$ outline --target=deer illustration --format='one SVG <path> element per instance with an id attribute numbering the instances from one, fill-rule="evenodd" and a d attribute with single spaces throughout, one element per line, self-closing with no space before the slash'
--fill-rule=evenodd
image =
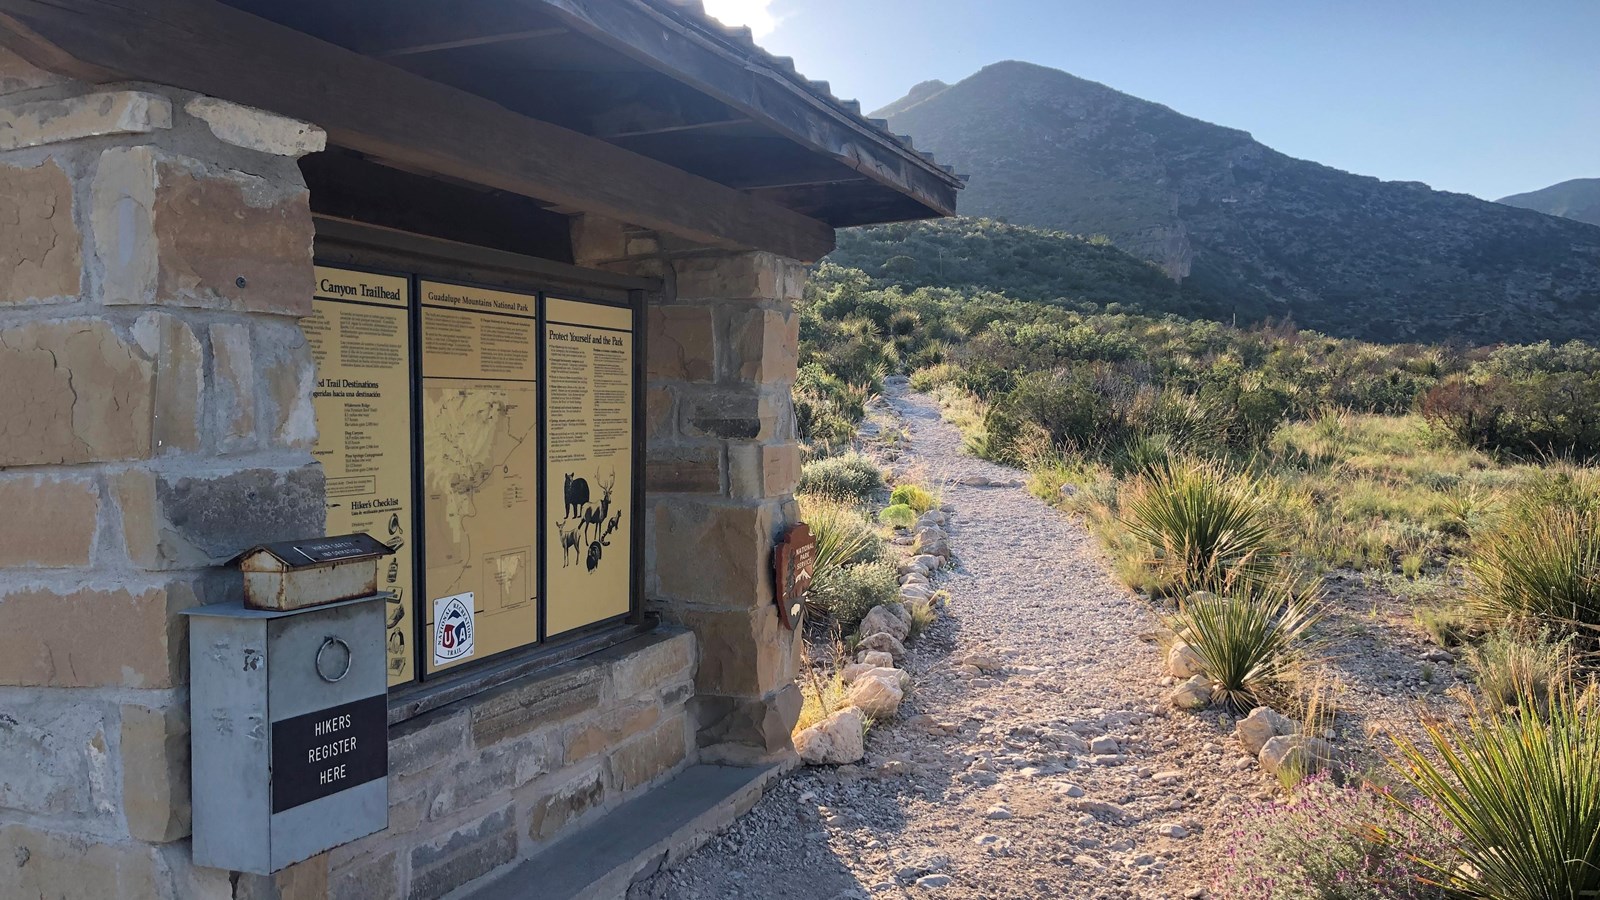
<path id="1" fill-rule="evenodd" d="M 597 472 L 597 480 L 602 492 L 602 499 L 599 505 L 589 508 L 583 512 L 583 523 L 586 535 L 591 531 L 598 536 L 610 512 L 611 499 L 616 480 L 616 474 L 614 470 L 608 482 L 600 480 Z"/>
<path id="2" fill-rule="evenodd" d="M 565 512 L 564 519 L 580 518 L 583 514 L 583 508 L 590 502 L 590 491 L 588 482 L 584 479 L 574 477 L 574 473 L 568 473 L 565 477 L 564 486 Z"/>
<path id="3" fill-rule="evenodd" d="M 581 520 L 574 520 L 570 528 L 564 527 L 565 521 L 556 524 L 561 543 L 563 555 L 563 568 L 567 567 L 567 550 L 572 550 L 575 556 L 581 559 L 582 555 L 579 532 L 582 525 Z"/>

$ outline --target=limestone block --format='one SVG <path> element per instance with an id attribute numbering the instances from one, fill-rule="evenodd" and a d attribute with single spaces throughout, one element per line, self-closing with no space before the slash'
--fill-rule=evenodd
<path id="1" fill-rule="evenodd" d="M 724 379 L 765 383 L 792 383 L 796 376 L 798 361 L 799 315 L 791 310 L 786 313 L 767 309 L 732 310 L 729 325 L 729 340 L 724 344 L 725 351 L 721 369 Z"/>
<path id="2" fill-rule="evenodd" d="M 399 867 L 400 857 L 397 852 L 389 852 L 360 862 L 330 875 L 329 894 L 331 900 L 389 900 L 401 896 Z"/>
<path id="3" fill-rule="evenodd" d="M 879 632 L 865 636 L 857 645 L 858 650 L 871 651 L 877 651 L 887 653 L 897 662 L 903 659 L 906 652 L 902 642 L 887 633 Z"/>
<path id="4" fill-rule="evenodd" d="M 602 700 L 604 683 L 602 671 L 594 667 L 585 667 L 572 671 L 553 674 L 523 682 L 513 682 L 481 695 L 471 709 L 470 733 L 475 747 L 488 747 L 541 729 L 552 728 L 596 708 Z"/>
<path id="5" fill-rule="evenodd" d="M 255 447 L 255 371 L 249 326 L 241 323 L 211 324 L 209 331 L 213 363 L 211 382 L 215 425 L 213 430 L 219 451 L 237 452 Z"/>
<path id="6" fill-rule="evenodd" d="M 663 611 L 677 622 L 694 630 L 701 650 L 696 679 L 697 692 L 708 695 L 761 697 L 794 679 L 793 633 L 782 628 L 775 610 L 766 606 L 741 610 L 668 609 Z"/>
<path id="7" fill-rule="evenodd" d="M 1165 663 L 1168 674 L 1180 679 L 1188 679 L 1205 672 L 1204 660 L 1194 648 L 1185 641 L 1176 640 L 1168 650 L 1165 659 Z"/>
<path id="8" fill-rule="evenodd" d="M 780 297 L 794 277 L 782 258 L 766 252 L 750 252 L 686 257 L 673 260 L 678 299 L 768 299 Z"/>
<path id="9" fill-rule="evenodd" d="M 516 859 L 518 837 L 511 809 L 507 807 L 464 825 L 410 851 L 411 884 L 408 896 L 414 900 L 432 900 L 449 893 L 456 888 Z"/>
<path id="10" fill-rule="evenodd" d="M 1276 737 L 1295 734 L 1298 729 L 1298 723 L 1265 706 L 1254 708 L 1243 720 L 1237 724 L 1235 733 L 1247 753 L 1257 757 L 1268 741 Z"/>
<path id="11" fill-rule="evenodd" d="M 172 112 L 170 102 L 159 95 L 138 91 L 105 91 L 61 99 L 35 100 L 14 103 L 0 107 L 0 151 L 32 147 L 104 135 L 144 133 L 172 127 Z"/>
<path id="12" fill-rule="evenodd" d="M 36 67 L 11 51 L 0 46 L 0 95 L 10 94 L 67 83 L 68 79 Z"/>
<path id="13" fill-rule="evenodd" d="M 189 834 L 191 809 L 189 767 L 190 751 L 188 718 L 182 704 L 159 709 L 136 705 L 123 705 L 121 709 L 122 803 L 130 834 L 137 839 L 157 843 L 173 841 Z"/>
<path id="14" fill-rule="evenodd" d="M 859 632 L 863 637 L 885 632 L 903 643 L 908 637 L 910 630 L 909 623 L 886 606 L 881 605 L 871 608 L 860 624 Z"/>
<path id="15" fill-rule="evenodd" d="M 532 804 L 527 837 L 535 841 L 547 840 L 561 832 L 568 824 L 603 804 L 607 796 L 602 768 L 594 767 L 580 771 L 576 777 L 569 777 L 554 787 L 548 788 Z"/>
<path id="16" fill-rule="evenodd" d="M 902 674 L 894 668 L 876 668 L 857 677 L 847 697 L 847 702 L 874 719 L 887 719 L 896 715 L 904 694 L 900 679 Z"/>
<path id="17" fill-rule="evenodd" d="M 714 378 L 716 357 L 714 316 L 711 307 L 687 306 L 652 306 L 646 316 L 647 338 L 647 372 L 649 377 L 709 383 Z"/>
<path id="18" fill-rule="evenodd" d="M 722 487 L 722 451 L 715 446 L 663 447 L 653 446 L 648 449 L 646 464 L 646 490 L 651 493 L 697 493 L 720 494 Z"/>
<path id="19" fill-rule="evenodd" d="M 663 639 L 657 639 L 644 648 L 630 653 L 616 662 L 612 669 L 613 694 L 620 699 L 625 699 L 653 695 L 664 688 L 692 677 L 696 646 L 694 635 L 688 632 L 677 632 Z"/>
<path id="20" fill-rule="evenodd" d="M 325 522 L 323 475 L 320 467 L 310 465 L 288 469 L 251 468 L 232 472 L 209 472 L 190 476 L 139 469 L 127 470 L 111 478 L 112 495 L 117 502 L 124 543 L 131 560 L 142 568 L 163 569 L 219 565 L 257 544 L 322 534 Z"/>
<path id="21" fill-rule="evenodd" d="M 681 433 L 689 437 L 759 442 L 791 438 L 794 430 L 792 404 L 786 392 L 780 395 L 760 391 L 752 386 L 744 388 L 703 389 L 685 393 L 680 398 Z"/>
<path id="22" fill-rule="evenodd" d="M 645 438 L 648 442 L 653 443 L 670 438 L 675 432 L 677 414 L 675 396 L 669 389 L 658 387 L 649 387 L 646 392 Z"/>
<path id="23" fill-rule="evenodd" d="M 157 851 L 147 844 L 122 844 L 41 830 L 18 824 L 0 825 L 0 858 L 8 862 L 0 867 L 0 898 L 125 898 L 129 900 L 164 900 L 172 895 L 165 886 L 168 877 Z"/>
<path id="24" fill-rule="evenodd" d="M 268 438 L 275 447 L 310 450 L 316 442 L 317 424 L 312 397 L 316 382 L 317 372 L 310 346 L 300 328 L 294 325 L 257 322 L 253 327 L 256 342 L 254 356 L 259 374 L 257 408 L 260 417 L 265 420 Z"/>
<path id="25" fill-rule="evenodd" d="M 0 753 L 0 809 L 50 816 L 69 816 L 80 820 L 103 819 L 115 813 L 115 785 L 109 751 L 106 712 L 100 705 L 62 696 L 25 697 L 13 688 L 0 695 L 6 718 L 1 724 L 5 751 Z"/>
<path id="26" fill-rule="evenodd" d="M 653 703 L 635 703 L 608 711 L 570 727 L 565 734 L 563 760 L 569 765 L 586 759 L 622 743 L 654 726 L 661 719 L 661 710 Z"/>
<path id="27" fill-rule="evenodd" d="M 306 316 L 311 312 L 313 231 L 308 193 L 300 179 L 211 170 L 199 162 L 148 147 L 113 148 L 102 154 L 93 183 L 91 219 L 95 251 L 104 268 L 102 299 L 106 304 L 158 304 Z"/>
<path id="28" fill-rule="evenodd" d="M 805 701 L 797 684 L 789 683 L 761 698 L 697 696 L 692 703 L 699 730 L 698 736 L 702 762 L 727 762 L 733 764 L 753 764 L 790 749 L 791 735 Z"/>
<path id="29" fill-rule="evenodd" d="M 655 511 L 656 573 L 661 593 L 673 599 L 730 608 L 772 605 L 772 586 L 768 559 L 774 531 L 774 511 L 767 506 L 733 506 L 686 499 L 676 499 L 659 503 Z"/>
<path id="30" fill-rule="evenodd" d="M 799 447 L 794 441 L 774 444 L 730 444 L 728 450 L 730 490 L 735 499 L 767 499 L 792 495 L 798 483 L 800 466 Z"/>
<path id="31" fill-rule="evenodd" d="M 0 684 L 60 687 L 94 687 L 165 688 L 186 682 L 184 635 L 177 613 L 198 603 L 193 589 L 182 581 L 141 588 L 123 586 L 85 587 L 58 590 L 42 587 L 19 588 L 0 594 Z"/>
<path id="32" fill-rule="evenodd" d="M 205 385 L 204 352 L 198 336 L 186 322 L 167 313 L 151 312 L 141 316 L 134 326 L 133 333 L 141 348 L 156 365 L 153 431 L 155 453 L 198 451 L 201 444 L 203 401 Z"/>
<path id="33" fill-rule="evenodd" d="M 1202 709 L 1210 705 L 1212 698 L 1212 685 L 1208 677 L 1202 674 L 1194 676 L 1178 685 L 1169 696 L 1169 701 L 1175 708 L 1189 710 Z"/>
<path id="34" fill-rule="evenodd" d="M 144 458 L 150 455 L 153 364 L 103 320 L 74 319 L 31 322 L 0 330 L 0 416 L 0 466 L 57 464 Z"/>
<path id="35" fill-rule="evenodd" d="M 686 716 L 680 714 L 661 723 L 647 733 L 617 747 L 610 753 L 607 763 L 610 775 L 618 791 L 625 793 L 635 790 L 680 765 L 688 757 L 689 733 Z"/>
<path id="36" fill-rule="evenodd" d="M 80 294 L 82 267 L 82 239 L 73 217 L 72 188 L 67 174 L 55 160 L 47 160 L 28 168 L 0 164 L 0 286 L 0 305 L 75 301 Z"/>
<path id="37" fill-rule="evenodd" d="M 55 568 L 88 565 L 94 545 L 100 501 L 93 479 L 63 475 L 37 475 L 21 473 L 13 475 L 0 474 L 0 568 L 19 567 Z"/>
<path id="38" fill-rule="evenodd" d="M 326 149 L 326 132 L 317 126 L 269 112 L 210 97 L 195 97 L 183 107 L 188 114 L 203 121 L 218 139 L 233 145 L 265 153 L 296 158 Z"/>

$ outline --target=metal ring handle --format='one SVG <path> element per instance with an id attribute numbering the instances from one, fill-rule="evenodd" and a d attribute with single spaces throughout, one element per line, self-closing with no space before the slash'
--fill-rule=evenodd
<path id="1" fill-rule="evenodd" d="M 338 637 L 331 636 L 326 638 L 316 654 L 315 667 L 318 675 L 325 681 L 336 684 L 350 673 L 353 662 L 353 654 L 348 644 Z M 344 662 L 343 669 L 336 675 L 329 675 L 324 666 L 324 654 L 333 646 L 344 648 Z"/>

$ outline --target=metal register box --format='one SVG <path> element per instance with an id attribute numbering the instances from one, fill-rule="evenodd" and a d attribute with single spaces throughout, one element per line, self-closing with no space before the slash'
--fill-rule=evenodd
<path id="1" fill-rule="evenodd" d="M 253 610 L 238 604 L 218 604 L 190 610 L 193 850 L 197 865 L 266 875 L 331 848 L 388 827 L 386 651 L 384 618 L 387 595 L 379 595 L 296 611 Z"/>

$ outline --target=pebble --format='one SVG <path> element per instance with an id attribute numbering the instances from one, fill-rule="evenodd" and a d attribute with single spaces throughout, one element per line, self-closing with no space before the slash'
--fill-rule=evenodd
<path id="1" fill-rule="evenodd" d="M 1003 805 L 995 805 L 988 809 L 985 815 L 985 819 L 996 820 L 1008 820 L 1012 818 L 1014 814 L 1010 809 Z"/>
<path id="2" fill-rule="evenodd" d="M 916 886 L 926 889 L 942 888 L 950 884 L 952 880 L 950 876 L 942 874 L 932 874 L 921 877 L 915 882 Z"/>
<path id="3" fill-rule="evenodd" d="M 1174 839 L 1182 839 L 1189 836 L 1189 831 L 1182 825 L 1169 823 L 1156 826 L 1156 833 L 1162 836 Z"/>

